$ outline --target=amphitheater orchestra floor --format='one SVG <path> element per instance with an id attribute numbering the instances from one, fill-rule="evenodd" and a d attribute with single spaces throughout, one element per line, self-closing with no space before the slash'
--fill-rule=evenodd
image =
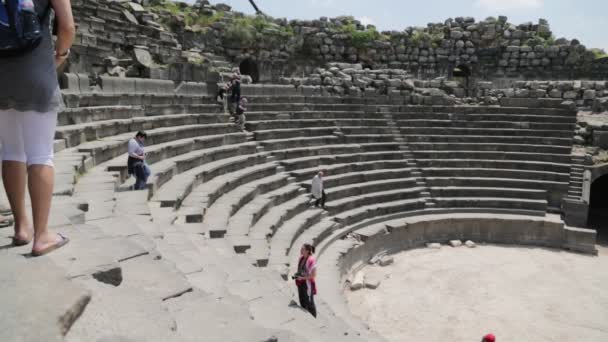
<path id="1" fill-rule="evenodd" d="M 474 248 L 442 246 L 439 250 L 423 248 L 395 254 L 395 263 L 385 268 L 367 266 L 362 272 L 382 279 L 380 286 L 374 290 L 366 289 L 345 293 L 351 311 L 390 341 L 477 341 L 486 333 L 493 332 L 499 341 L 582 341 L 595 342 L 608 341 L 608 248 L 598 246 L 599 255 L 595 257 L 548 249 L 486 245 L 481 245 Z"/>

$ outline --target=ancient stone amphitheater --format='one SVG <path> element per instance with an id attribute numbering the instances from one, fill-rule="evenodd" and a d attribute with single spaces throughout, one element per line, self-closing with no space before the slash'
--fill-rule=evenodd
<path id="1" fill-rule="evenodd" d="M 367 33 L 352 17 L 310 22 L 276 20 L 267 30 L 290 25 L 294 35 L 273 50 L 262 42 L 241 47 L 221 35 L 238 15 L 225 6 L 199 1 L 195 7 L 180 5 L 185 14 L 194 9 L 218 21 L 192 28 L 183 15 L 159 8 L 163 2 L 72 1 L 78 25 L 78 36 L 68 68 L 61 81 L 66 109 L 60 113 L 56 137 L 56 181 L 52 212 L 52 228 L 72 238 L 69 246 L 42 258 L 28 258 L 29 247 L 0 250 L 0 341 L 379 341 L 384 340 L 349 312 L 341 292 L 353 269 L 386 255 L 436 242 L 467 240 L 484 243 L 540 246 L 596 254 L 596 230 L 587 227 L 591 183 L 607 171 L 589 151 L 605 149 L 607 125 L 593 121 L 577 125 L 577 111 L 606 110 L 606 60 L 589 60 L 589 50 L 574 40 L 531 49 L 523 38 L 546 35 L 547 23 L 515 27 L 502 18 L 475 23 L 464 17 L 441 24 L 442 41 L 389 40 L 398 35 L 413 37 L 411 29 L 370 44 L 376 52 L 348 47 L 344 31 L 324 32 L 343 19 Z M 298 308 L 291 278 L 301 245 L 308 241 L 318 246 L 319 273 L 318 319 Z M 215 98 L 215 91 L 232 66 L 240 66 L 252 83 L 243 85 L 243 95 L 249 99 L 246 130 L 242 132 Z M 126 144 L 138 129 L 147 131 L 147 160 L 153 172 L 144 191 L 131 191 L 133 179 L 127 179 Z M 310 179 L 321 169 L 326 171 L 327 211 L 311 207 Z M 1 237 L 10 237 L 11 228 L 0 229 Z M 0 207 L 8 206 L 2 192 Z M 520 37 L 507 38 L 503 31 Z"/>

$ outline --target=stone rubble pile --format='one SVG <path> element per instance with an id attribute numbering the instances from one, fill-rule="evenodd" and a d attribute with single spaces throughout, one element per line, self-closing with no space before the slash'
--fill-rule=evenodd
<path id="1" fill-rule="evenodd" d="M 571 80 L 569 81 L 515 81 L 512 87 L 503 89 L 495 89 L 492 82 L 477 82 L 477 97 L 484 99 L 487 103 L 489 98 L 537 98 L 560 99 L 574 102 L 577 107 L 585 107 L 592 108 L 595 112 L 600 112 L 608 110 L 608 82 L 604 81 L 600 81 Z"/>
<path id="2" fill-rule="evenodd" d="M 374 70 L 366 69 L 360 64 L 336 63 L 328 63 L 326 68 L 318 68 L 308 77 L 281 78 L 282 84 L 289 84 L 302 88 L 304 93 L 327 95 L 371 96 L 382 95 L 387 95 L 391 97 L 405 97 L 409 99 L 406 103 L 420 104 L 425 103 L 425 98 L 434 99 L 433 104 L 457 104 L 457 98 L 462 98 L 466 92 L 460 83 L 441 79 L 427 81 L 413 79 L 411 75 L 401 69 L 380 69 Z"/>

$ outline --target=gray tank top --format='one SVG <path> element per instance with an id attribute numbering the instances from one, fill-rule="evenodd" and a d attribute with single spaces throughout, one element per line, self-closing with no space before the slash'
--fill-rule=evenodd
<path id="1" fill-rule="evenodd" d="M 10 58 L 0 58 L 0 110 L 13 109 L 19 111 L 51 112 L 60 110 L 62 102 L 57 79 L 56 68 L 54 62 L 54 51 L 49 24 L 49 16 L 47 15 L 43 24 L 44 30 L 43 40 L 35 50 L 22 56 Z M 49 4 L 49 0 L 34 0 L 38 14 L 44 15 Z"/>

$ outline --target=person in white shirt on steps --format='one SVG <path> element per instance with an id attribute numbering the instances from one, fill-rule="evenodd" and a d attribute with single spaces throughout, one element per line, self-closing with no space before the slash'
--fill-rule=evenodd
<path id="1" fill-rule="evenodd" d="M 324 174 L 323 171 L 319 171 L 318 173 L 312 180 L 311 190 L 313 198 L 315 198 L 315 204 L 314 202 L 315 207 L 319 207 L 320 204 L 323 209 L 325 209 L 326 194 L 324 190 L 323 179 Z"/>
<path id="2" fill-rule="evenodd" d="M 134 138 L 130 139 L 128 143 L 128 174 L 136 176 L 136 182 L 134 186 L 134 190 L 142 190 L 146 188 L 147 180 L 151 173 L 149 166 L 145 162 L 145 158 L 144 145 L 147 135 L 144 131 L 139 131 Z"/>

